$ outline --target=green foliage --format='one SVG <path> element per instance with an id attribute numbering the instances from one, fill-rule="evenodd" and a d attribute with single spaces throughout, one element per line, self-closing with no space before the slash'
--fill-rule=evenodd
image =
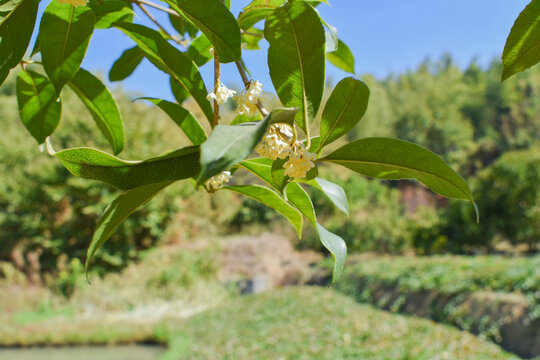
<path id="1" fill-rule="evenodd" d="M 327 58 L 332 64 L 341 69 L 345 71 L 350 73 L 355 74 L 355 63 L 353 54 L 349 48 L 342 40 L 338 40 L 337 49 L 333 51 L 327 53 Z"/>
<path id="2" fill-rule="evenodd" d="M 145 54 L 136 46 L 129 49 L 125 50 L 122 54 L 114 63 L 111 68 L 109 72 L 109 81 L 119 81 L 123 80 L 131 75 L 143 59 Z"/>

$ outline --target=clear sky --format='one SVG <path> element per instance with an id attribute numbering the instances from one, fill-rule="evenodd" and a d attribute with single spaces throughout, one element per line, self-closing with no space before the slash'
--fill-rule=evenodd
<path id="1" fill-rule="evenodd" d="M 444 53 L 450 53 L 458 65 L 465 66 L 475 57 L 481 65 L 486 65 L 496 57 L 500 57 L 506 38 L 514 20 L 529 1 L 525 0 L 459 0 L 447 1 L 437 0 L 328 0 L 332 5 L 321 4 L 318 8 L 326 21 L 338 28 L 339 36 L 351 49 L 355 55 L 357 75 L 368 73 L 380 77 L 414 68 L 427 57 L 437 59 Z M 106 74 L 114 61 L 123 51 L 134 44 L 118 30 L 96 30 L 83 65 L 88 69 Z M 145 60 L 130 78 L 121 83 L 124 89 L 141 93 L 147 96 L 171 98 L 167 77 Z M 244 59 L 254 78 L 264 83 L 264 91 L 274 92 L 268 74 L 265 51 L 245 51 Z M 233 65 L 224 65 L 223 78 L 226 85 L 239 87 L 241 81 Z M 329 64 L 326 72 L 336 80 L 348 75 Z M 208 86 L 212 80 L 212 65 L 208 64 L 200 69 Z M 241 8 L 251 2 L 246 0 L 232 0 L 232 11 L 236 16 Z M 151 9 L 163 22 L 168 24 L 167 18 Z M 137 21 L 146 22 L 143 14 L 139 13 Z"/>

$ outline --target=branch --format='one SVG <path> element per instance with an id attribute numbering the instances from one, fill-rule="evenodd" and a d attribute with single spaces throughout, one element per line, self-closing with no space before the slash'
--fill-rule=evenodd
<path id="1" fill-rule="evenodd" d="M 239 72 L 242 78 L 245 87 L 248 87 L 250 84 L 250 80 L 247 75 L 246 71 L 242 62 L 242 59 L 240 59 L 235 62 L 237 66 Z M 269 113 L 264 107 L 260 101 L 258 101 L 257 106 L 257 107 L 259 111 L 263 117 L 268 117 Z"/>
<path id="2" fill-rule="evenodd" d="M 185 43 L 179 40 L 167 31 L 155 18 L 146 8 L 143 4 L 143 1 L 139 0 L 134 0 L 134 1 L 139 7 L 154 24 L 164 33 L 170 38 L 178 44 L 182 46 L 187 47 Z"/>
<path id="3" fill-rule="evenodd" d="M 220 64 L 217 51 L 214 48 L 214 94 L 217 96 L 218 89 L 220 84 Z M 216 97 L 214 100 L 214 107 L 212 127 L 213 128 L 219 124 L 220 115 L 219 114 L 219 105 L 218 100 Z"/>
<path id="4" fill-rule="evenodd" d="M 132 0 L 132 2 L 144 4 L 159 10 L 166 12 L 171 15 L 177 17 L 181 18 L 183 17 L 173 10 L 154 3 L 150 1 L 146 0 Z"/>

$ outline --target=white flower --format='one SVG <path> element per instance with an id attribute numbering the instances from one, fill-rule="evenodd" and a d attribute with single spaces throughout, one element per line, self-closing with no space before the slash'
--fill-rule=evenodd
<path id="1" fill-rule="evenodd" d="M 61 4 L 70 4 L 74 6 L 74 7 L 83 6 L 87 5 L 88 1 L 86 0 L 59 0 L 57 1 Z"/>
<path id="2" fill-rule="evenodd" d="M 297 142 L 290 148 L 292 149 L 288 151 L 289 159 L 284 165 L 285 171 L 285 175 L 294 178 L 305 178 L 308 171 L 315 167 L 315 163 L 313 162 L 316 158 L 316 153 L 310 153 L 305 147 L 303 143 Z"/>
<path id="3" fill-rule="evenodd" d="M 245 114 L 249 116 L 254 116 L 257 112 L 257 105 L 262 95 L 262 89 L 263 85 L 257 81 L 250 81 L 249 85 L 242 94 L 234 98 L 237 100 L 238 104 L 237 112 L 240 114 Z"/>
<path id="4" fill-rule="evenodd" d="M 229 181 L 231 177 L 231 173 L 228 171 L 224 171 L 212 177 L 205 182 L 205 184 L 209 191 L 214 191 L 221 188 L 225 183 L 229 182 Z"/>
<path id="5" fill-rule="evenodd" d="M 265 157 L 274 160 L 278 158 L 285 159 L 289 154 L 290 146 L 289 142 L 293 136 L 291 127 L 286 124 L 274 124 L 269 127 L 267 132 L 261 141 L 254 150 L 262 157 Z"/>
<path id="6" fill-rule="evenodd" d="M 228 89 L 223 83 L 220 83 L 216 92 L 217 93 L 211 93 L 207 95 L 207 99 L 210 100 L 216 100 L 219 105 L 223 104 L 227 102 L 229 98 L 234 96 L 235 93 L 236 95 L 236 91 Z"/>

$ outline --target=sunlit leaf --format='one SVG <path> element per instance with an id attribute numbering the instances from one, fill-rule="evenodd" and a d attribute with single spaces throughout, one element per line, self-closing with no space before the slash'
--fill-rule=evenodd
<path id="1" fill-rule="evenodd" d="M 98 222 L 91 241 L 87 251 L 85 266 L 87 271 L 91 260 L 98 249 L 108 240 L 115 230 L 129 215 L 149 201 L 161 191 L 174 182 L 162 182 L 164 183 L 151 184 L 135 188 L 124 193 L 117 197 L 105 210 Z"/>
<path id="2" fill-rule="evenodd" d="M 332 282 L 337 281 L 341 275 L 344 267 L 347 254 L 347 247 L 345 242 L 342 238 L 335 234 L 327 230 L 319 224 L 317 224 L 317 228 L 320 240 L 324 246 L 332 255 L 334 259 L 334 266 L 333 271 Z"/>
<path id="3" fill-rule="evenodd" d="M 194 145 L 202 144 L 207 138 L 205 131 L 194 116 L 188 111 L 181 106 L 175 103 L 160 99 L 148 98 L 145 97 L 140 99 L 151 101 L 153 103 L 166 113 L 182 130 Z"/>
<path id="4" fill-rule="evenodd" d="M 266 18 L 271 15 L 276 8 L 284 4 L 286 0 L 253 0 L 250 4 L 243 8 L 243 11 L 239 14 L 238 19 L 238 23 L 240 26 L 240 28 L 245 30 L 250 28 L 258 22 Z"/>
<path id="5" fill-rule="evenodd" d="M 355 74 L 355 63 L 354 56 L 351 51 L 346 44 L 342 40 L 338 40 L 337 50 L 327 53 L 327 58 L 332 64 L 341 69 L 350 73 Z"/>
<path id="6" fill-rule="evenodd" d="M 17 98 L 21 120 L 30 133 L 40 144 L 44 142 L 47 136 L 53 133 L 60 121 L 62 105 L 56 93 L 54 86 L 45 76 L 29 70 L 23 70 L 18 73 L 17 80 Z"/>
<path id="7" fill-rule="evenodd" d="M 342 80 L 336 85 L 325 106 L 322 116 L 320 130 L 320 136 L 321 140 L 319 148 L 321 148 L 336 140 L 350 131 L 360 120 L 366 112 L 370 93 L 368 88 L 364 83 L 359 80 L 350 77 Z"/>
<path id="8" fill-rule="evenodd" d="M 292 182 L 286 185 L 285 191 L 285 195 L 286 199 L 294 205 L 306 218 L 316 229 L 317 225 L 317 221 L 315 212 L 312 201 L 301 185 L 295 182 Z"/>
<path id="9" fill-rule="evenodd" d="M 213 55 L 210 52 L 210 50 L 213 46 L 205 35 L 201 33 L 201 35 L 194 39 L 187 50 L 187 54 L 193 61 L 197 66 L 201 66 L 213 59 Z"/>
<path id="10" fill-rule="evenodd" d="M 120 0 L 114 0 L 94 1 L 89 1 L 89 5 L 94 12 L 96 18 L 95 27 L 97 29 L 111 28 L 113 23 L 121 21 L 128 22 L 132 22 L 135 13 L 127 2 Z"/>
<path id="11" fill-rule="evenodd" d="M 190 58 L 171 45 L 157 32 L 142 25 L 127 23 L 116 23 L 115 26 L 121 30 L 131 38 L 138 45 L 145 55 L 156 67 L 170 75 L 177 81 L 192 95 L 194 99 L 199 105 L 210 123 L 212 122 L 213 112 L 210 103 L 206 98 L 207 92 L 204 82 L 197 68 Z"/>
<path id="12" fill-rule="evenodd" d="M 50 143 L 46 142 L 50 155 L 56 156 L 71 173 L 76 176 L 101 181 L 123 190 L 133 189 L 140 186 L 162 182 L 186 179 L 197 175 L 200 170 L 199 161 L 199 146 L 193 146 L 184 148 L 153 158 L 142 161 L 125 161 L 99 150 L 88 148 L 74 148 L 55 152 Z"/>
<path id="13" fill-rule="evenodd" d="M 305 182 L 309 185 L 314 187 L 319 190 L 340 210 L 347 215 L 349 215 L 349 207 L 347 197 L 345 192 L 342 187 L 330 181 L 320 177 Z"/>
<path id="14" fill-rule="evenodd" d="M 131 75 L 143 59 L 144 58 L 144 54 L 137 45 L 129 49 L 125 50 L 122 54 L 114 63 L 109 72 L 109 81 L 119 81 L 123 80 Z"/>
<path id="15" fill-rule="evenodd" d="M 323 95 L 325 74 L 325 34 L 319 16 L 311 6 L 302 1 L 292 1 L 274 10 L 273 14 L 267 18 L 264 33 L 270 45 L 268 52 L 268 64 L 271 78 L 279 98 L 284 106 L 298 107 L 300 111 L 294 121 L 309 135 L 309 125 L 317 112 Z"/>
<path id="16" fill-rule="evenodd" d="M 46 8 L 41 21 L 39 36 L 40 40 L 40 49 L 42 56 L 42 61 L 44 68 L 55 87 L 58 94 L 66 83 L 73 78 L 79 69 L 86 52 L 90 39 L 94 29 L 95 17 L 93 12 L 89 7 L 83 6 L 75 7 L 69 4 L 61 4 L 57 1 L 52 1 Z"/>
<path id="17" fill-rule="evenodd" d="M 540 61 L 540 0 L 534 0 L 529 3 L 516 20 L 507 39 L 502 56 L 503 64 L 503 68 L 502 79 L 503 81 L 509 77 L 517 73 L 525 70 L 534 65 Z"/>
<path id="18" fill-rule="evenodd" d="M 257 185 L 248 185 L 244 186 L 228 186 L 223 189 L 233 191 L 253 199 L 275 210 L 287 218 L 295 228 L 299 237 L 301 237 L 303 220 L 301 213 L 289 204 L 275 192 L 263 186 Z"/>
<path id="19" fill-rule="evenodd" d="M 264 181 L 273 188 L 278 191 L 280 191 L 276 186 L 273 181 L 271 172 L 273 160 L 266 158 L 256 158 L 252 159 L 248 159 L 243 161 L 239 163 L 239 167 L 243 168 L 249 171 Z"/>
<path id="20" fill-rule="evenodd" d="M 90 73 L 82 68 L 81 68 L 69 83 L 70 88 L 74 91 L 86 106 L 91 114 L 98 127 L 109 142 L 115 154 L 120 153 L 124 146 L 124 132 L 121 113 L 115 100 L 112 95 L 106 87 L 100 80 Z"/>

